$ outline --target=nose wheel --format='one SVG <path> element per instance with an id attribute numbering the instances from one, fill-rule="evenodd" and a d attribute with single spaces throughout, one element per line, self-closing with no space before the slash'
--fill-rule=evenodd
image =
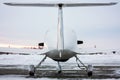
<path id="1" fill-rule="evenodd" d="M 59 69 L 58 74 L 61 74 L 63 72 L 60 70 Z"/>

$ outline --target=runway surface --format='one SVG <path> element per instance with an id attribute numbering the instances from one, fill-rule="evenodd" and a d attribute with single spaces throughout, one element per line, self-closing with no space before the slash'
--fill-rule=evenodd
<path id="1" fill-rule="evenodd" d="M 70 64 L 62 65 L 62 68 L 63 70 L 61 74 L 58 74 L 56 70 L 56 66 L 49 66 L 46 64 L 42 65 L 41 67 L 37 69 L 36 74 L 34 78 L 38 78 L 39 76 L 39 78 L 43 77 L 54 78 L 88 78 L 86 71 L 85 72 L 84 68 L 81 68 L 81 69 L 76 66 L 75 67 L 75 62 L 72 66 L 68 66 L 71 64 L 69 63 Z M 95 79 L 97 78 L 102 79 L 109 78 L 113 78 L 117 79 L 120 78 L 120 64 L 105 64 L 107 65 L 101 64 L 101 66 L 97 64 L 93 64 L 93 76 L 91 78 Z M 0 75 L 27 75 L 25 76 L 29 78 L 28 73 L 29 73 L 28 69 L 29 71 L 29 65 L 0 65 Z"/>

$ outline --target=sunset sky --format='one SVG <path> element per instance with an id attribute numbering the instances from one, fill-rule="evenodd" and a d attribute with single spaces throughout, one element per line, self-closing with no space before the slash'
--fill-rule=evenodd
<path id="1" fill-rule="evenodd" d="M 0 3 L 0 46 L 7 46 L 11 45 L 24 46 L 36 46 L 39 42 L 43 42 L 45 34 L 48 29 L 52 29 L 57 27 L 58 12 L 58 8 L 38 7 L 17 7 L 9 6 L 2 4 L 5 2 L 29 2 L 29 3 L 34 1 L 35 2 L 40 2 L 44 0 L 42 0 L 17 0 L 1 0 Z M 81 46 L 88 46 L 93 47 L 95 44 L 97 47 L 104 48 L 120 48 L 120 1 L 116 0 L 79 0 L 82 2 L 118 2 L 118 4 L 113 6 L 97 7 L 89 7 L 65 8 L 63 9 L 64 13 L 63 12 L 64 18 L 64 27 L 74 29 L 74 31 L 76 31 L 77 36 L 79 40 L 83 40 L 84 41 L 84 45 Z M 46 1 L 60 1 L 58 0 L 45 0 Z M 66 1 L 70 2 L 73 0 L 68 0 Z M 78 0 L 74 0 L 77 2 L 78 2 Z M 65 0 L 60 0 L 63 1 Z"/>

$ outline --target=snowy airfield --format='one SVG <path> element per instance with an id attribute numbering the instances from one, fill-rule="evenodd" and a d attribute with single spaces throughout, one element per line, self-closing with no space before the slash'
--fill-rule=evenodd
<path id="1" fill-rule="evenodd" d="M 101 55 L 100 54 L 96 55 L 80 55 L 78 56 L 81 61 L 87 65 L 88 64 L 92 64 L 94 66 L 103 66 L 101 67 L 107 66 L 109 71 L 109 69 L 114 69 L 115 69 L 114 72 L 118 77 L 118 78 L 116 78 L 112 77 L 114 78 L 109 77 L 105 79 L 102 78 L 102 80 L 120 80 L 120 55 L 118 54 L 110 54 L 104 55 L 106 54 Z M 23 69 L 27 70 L 29 69 L 28 65 L 37 65 L 44 56 L 40 55 L 23 55 L 13 54 L 9 54 L 7 55 L 0 55 L 0 69 L 12 69 L 14 68 L 19 69 Z M 77 80 L 88 80 L 91 78 L 61 78 L 63 77 L 59 78 L 46 78 L 48 77 L 32 78 L 28 77 L 28 75 L 21 75 L 23 74 L 17 75 L 10 74 L 8 75 L 0 75 L 0 80 L 9 80 L 7 79 L 16 80 L 74 80 L 72 79 Z M 69 61 L 61 63 L 63 69 L 68 69 L 69 67 L 69 69 L 74 66 L 76 66 L 76 67 L 72 68 L 73 71 L 73 69 L 75 70 L 79 70 L 79 68 L 77 67 L 76 60 L 75 58 L 71 58 Z M 58 63 L 49 58 L 48 57 L 42 65 L 43 66 L 48 66 L 44 69 L 50 70 L 48 69 L 52 69 L 49 67 L 52 66 L 54 70 L 56 70 L 57 64 Z M 94 80 L 99 80 L 95 78 Z M 109 67 L 109 66 L 113 66 L 110 68 Z M 104 70 L 104 69 L 105 68 L 101 69 Z M 110 72 L 105 72 L 108 73 Z"/>
<path id="2" fill-rule="evenodd" d="M 45 57 L 42 55 L 21 55 L 15 54 L 17 55 L 12 54 L 12 55 L 10 54 L 8 55 L 0 55 L 0 65 L 32 65 L 30 64 L 35 65 L 36 65 Z M 79 59 L 84 63 L 87 63 L 95 65 L 95 64 L 100 65 L 104 65 L 111 64 L 111 63 L 115 65 L 120 65 L 120 54 L 111 54 L 103 55 L 105 54 L 101 55 L 100 54 L 96 55 L 78 55 Z M 57 65 L 57 62 L 56 62 L 49 58 L 47 58 L 43 64 L 52 65 Z M 76 63 L 76 59 L 74 57 L 70 59 L 66 62 L 61 63 L 63 62 L 60 63 L 65 64 L 68 63 L 66 64 L 70 63 L 73 64 L 71 63 Z"/>

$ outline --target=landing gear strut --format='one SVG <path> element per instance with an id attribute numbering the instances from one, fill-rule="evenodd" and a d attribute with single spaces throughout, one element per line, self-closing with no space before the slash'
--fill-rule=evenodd
<path id="1" fill-rule="evenodd" d="M 88 67 L 85 66 L 85 64 L 77 56 L 75 56 L 78 67 L 81 68 L 80 64 L 82 64 L 84 68 L 85 67 L 86 68 L 86 72 L 87 72 L 88 77 L 91 77 L 93 75 L 93 66 L 92 65 L 88 65 Z M 79 63 L 80 63 L 80 64 Z"/>
<path id="2" fill-rule="evenodd" d="M 44 62 L 47 57 L 46 55 L 35 68 L 34 65 L 30 65 L 29 74 L 29 76 L 34 76 L 35 74 L 36 69 Z"/>
<path id="3" fill-rule="evenodd" d="M 62 73 L 62 71 L 60 63 L 58 61 L 58 74 Z"/>

